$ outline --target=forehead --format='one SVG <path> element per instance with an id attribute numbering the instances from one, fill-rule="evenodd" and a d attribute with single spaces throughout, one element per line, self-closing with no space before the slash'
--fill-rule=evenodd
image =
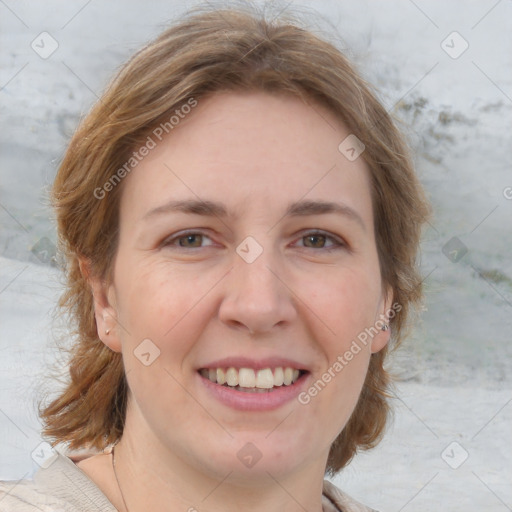
<path id="1" fill-rule="evenodd" d="M 339 150 L 339 145 L 350 133 L 337 117 L 324 107 L 312 102 L 308 104 L 296 97 L 259 92 L 243 93 L 218 93 L 198 101 L 197 106 L 189 113 L 174 121 L 173 128 L 160 140 L 152 133 L 154 147 L 125 179 L 120 213 L 133 219 L 140 218 L 148 211 L 166 201 L 186 199 L 205 199 L 223 202 L 238 217 L 251 212 L 275 215 L 282 207 L 300 199 L 341 201 L 356 209 L 367 223 L 372 224 L 369 170 L 362 157 L 350 162 Z"/>

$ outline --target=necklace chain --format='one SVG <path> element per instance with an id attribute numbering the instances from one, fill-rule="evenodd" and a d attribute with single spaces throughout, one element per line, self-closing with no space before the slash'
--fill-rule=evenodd
<path id="1" fill-rule="evenodd" d="M 123 502 L 124 507 L 126 512 L 129 512 L 126 503 L 119 481 L 119 479 L 116 471 L 115 454 L 115 447 L 117 443 L 117 442 L 113 445 L 112 450 L 112 463 L 114 474 Z"/>

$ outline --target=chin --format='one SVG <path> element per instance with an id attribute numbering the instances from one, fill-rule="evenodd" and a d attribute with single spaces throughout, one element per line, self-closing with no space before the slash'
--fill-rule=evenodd
<path id="1" fill-rule="evenodd" d="M 303 448 L 299 447 L 297 443 L 287 445 L 279 436 L 271 440 L 264 437 L 269 434 L 260 434 L 236 436 L 229 447 L 218 447 L 222 450 L 210 454 L 202 464 L 203 471 L 206 466 L 216 474 L 216 478 L 225 478 L 227 474 L 231 473 L 229 477 L 230 482 L 246 486 L 250 486 L 273 477 L 279 480 L 288 476 L 299 470 L 306 462 L 306 455 Z M 287 436 L 289 442 L 291 437 Z"/>

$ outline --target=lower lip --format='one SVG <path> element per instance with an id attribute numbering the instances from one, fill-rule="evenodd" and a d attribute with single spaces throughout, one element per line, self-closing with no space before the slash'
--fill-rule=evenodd
<path id="1" fill-rule="evenodd" d="M 215 383 L 197 373 L 197 375 L 208 392 L 225 405 L 234 409 L 246 411 L 263 411 L 275 409 L 296 398 L 304 387 L 309 373 L 305 373 L 298 378 L 296 382 L 288 386 L 282 386 L 274 388 L 268 392 L 245 392 Z"/>

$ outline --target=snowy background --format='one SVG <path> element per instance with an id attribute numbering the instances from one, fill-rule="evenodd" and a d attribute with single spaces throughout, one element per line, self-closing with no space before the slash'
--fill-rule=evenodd
<path id="1" fill-rule="evenodd" d="M 334 481 L 349 493 L 383 512 L 424 511 L 441 508 L 452 511 L 483 510 L 487 512 L 512 510 L 512 275 L 512 51 L 512 0 L 448 1 L 405 0 L 327 1 L 295 2 L 288 7 L 312 10 L 330 21 L 315 20 L 319 30 L 345 50 L 368 80 L 375 84 L 385 105 L 406 123 L 408 136 L 416 152 L 418 172 L 433 204 L 436 216 L 424 235 L 421 264 L 426 286 L 427 308 L 414 335 L 395 356 L 394 367 L 401 380 L 396 389 L 395 419 L 382 443 L 373 451 L 360 454 Z M 58 270 L 51 264 L 56 234 L 46 194 L 73 129 L 102 91 L 109 77 L 128 56 L 163 29 L 175 16 L 193 6 L 195 2 L 115 0 L 45 1 L 1 0 L 0 5 L 0 223 L 0 480 L 28 477 L 37 467 L 30 454 L 41 442 L 35 404 L 41 390 L 46 367 L 55 357 L 52 341 L 52 314 L 62 286 Z"/>

